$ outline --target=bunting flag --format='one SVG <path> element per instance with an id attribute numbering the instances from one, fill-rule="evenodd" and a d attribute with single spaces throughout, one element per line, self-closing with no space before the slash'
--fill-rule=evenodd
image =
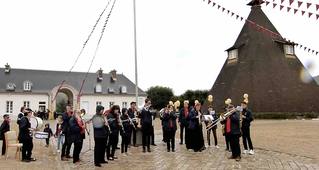
<path id="1" fill-rule="evenodd" d="M 274 8 L 278 5 L 276 3 L 273 3 L 273 8 Z"/>
<path id="2" fill-rule="evenodd" d="M 270 2 L 266 1 L 266 6 L 268 6 Z"/>
<path id="3" fill-rule="evenodd" d="M 317 50 L 316 54 L 317 56 L 319 52 Z"/>
<path id="4" fill-rule="evenodd" d="M 304 47 L 304 50 L 308 49 L 306 48 L 308 47 Z"/>
<path id="5" fill-rule="evenodd" d="M 239 15 L 236 15 L 236 19 L 240 18 L 239 17 Z"/>
<path id="6" fill-rule="evenodd" d="M 299 9 L 294 9 L 294 14 L 296 14 L 298 10 Z"/>
<path id="7" fill-rule="evenodd" d="M 311 17 L 313 13 L 309 12 L 308 15 L 309 19 Z"/>
<path id="8" fill-rule="evenodd" d="M 216 4 L 215 1 L 214 3 L 213 1 L 213 8 Z"/>
<path id="9" fill-rule="evenodd" d="M 287 7 L 287 12 L 288 12 L 292 9 L 290 7 Z"/>
<path id="10" fill-rule="evenodd" d="M 243 17 L 240 17 L 242 22 L 243 18 Z"/>
<path id="11" fill-rule="evenodd" d="M 224 6 L 222 9 L 222 12 L 226 11 L 225 10 Z"/>
<path id="12" fill-rule="evenodd" d="M 309 9 L 309 8 L 312 4 L 311 3 L 307 3 L 307 9 Z"/>
<path id="13" fill-rule="evenodd" d="M 280 11 L 285 7 L 282 5 L 280 5 Z"/>
<path id="14" fill-rule="evenodd" d="M 229 12 L 231 11 L 227 10 L 227 14 L 229 14 Z"/>
<path id="15" fill-rule="evenodd" d="M 289 4 L 292 5 L 292 3 L 295 1 L 293 0 L 289 0 Z"/>
<path id="16" fill-rule="evenodd" d="M 283 4 L 284 0 L 281 0 L 281 4 Z"/>
<path id="17" fill-rule="evenodd" d="M 218 9 L 222 6 L 218 5 L 217 9 Z"/>
<path id="18" fill-rule="evenodd" d="M 301 11 L 302 13 L 302 17 L 304 15 L 305 11 Z"/>
<path id="19" fill-rule="evenodd" d="M 319 9 L 319 4 L 316 4 L 316 11 L 318 11 Z"/>
<path id="20" fill-rule="evenodd" d="M 300 48 L 304 47 L 302 46 L 304 45 L 300 45 Z"/>
<path id="21" fill-rule="evenodd" d="M 318 21 L 319 17 L 319 14 L 316 14 L 316 18 Z"/>
<path id="22" fill-rule="evenodd" d="M 231 16 L 235 15 L 233 14 L 235 13 L 231 12 Z"/>
<path id="23" fill-rule="evenodd" d="M 302 1 L 298 1 L 298 8 L 300 8 L 300 6 L 301 6 L 303 2 Z"/>
<path id="24" fill-rule="evenodd" d="M 308 48 L 308 53 L 309 53 L 311 49 Z"/>

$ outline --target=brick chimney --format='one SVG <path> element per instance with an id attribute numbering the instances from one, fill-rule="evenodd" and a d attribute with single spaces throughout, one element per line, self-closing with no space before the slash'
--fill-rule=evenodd
<path id="1" fill-rule="evenodd" d="M 113 82 L 117 81 L 117 73 L 116 75 L 117 71 L 114 69 L 110 71 L 111 77 L 111 81 Z"/>
<path id="2" fill-rule="evenodd" d="M 100 68 L 97 72 L 97 81 L 100 82 L 103 80 L 103 70 Z"/>
<path id="3" fill-rule="evenodd" d="M 11 68 L 9 64 L 7 63 L 5 66 L 5 73 L 9 74 L 11 70 Z"/>

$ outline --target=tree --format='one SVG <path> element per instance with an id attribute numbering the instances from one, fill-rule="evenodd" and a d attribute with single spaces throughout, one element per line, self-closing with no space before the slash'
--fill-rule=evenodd
<path id="1" fill-rule="evenodd" d="M 149 98 L 151 99 L 153 108 L 158 110 L 166 106 L 170 100 L 171 100 L 174 95 L 174 94 L 171 88 L 167 87 L 157 86 L 152 86 L 154 87 L 150 87 L 146 92 Z"/>
<path id="2" fill-rule="evenodd" d="M 59 100 L 56 106 L 56 112 L 59 113 L 63 113 L 64 112 L 67 105 L 67 103 L 65 99 L 61 99 L 60 102 Z"/>
<path id="3" fill-rule="evenodd" d="M 208 90 L 188 90 L 183 94 L 179 97 L 182 104 L 184 100 L 189 100 L 191 106 L 193 106 L 196 99 L 197 100 L 203 105 L 206 100 L 208 96 Z"/>

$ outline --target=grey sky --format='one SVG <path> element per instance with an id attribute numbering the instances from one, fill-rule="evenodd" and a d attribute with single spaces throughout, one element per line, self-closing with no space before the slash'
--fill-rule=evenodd
<path id="1" fill-rule="evenodd" d="M 180 94 L 189 89 L 210 89 L 214 82 L 227 56 L 225 50 L 233 45 L 244 23 L 210 5 L 202 0 L 137 0 L 137 12 L 138 60 L 139 86 L 144 90 L 153 85 L 171 86 L 176 94 Z M 0 0 L 0 62 L 2 68 L 8 62 L 14 68 L 61 70 L 69 70 L 98 16 L 108 2 L 106 0 L 11 0 Z M 131 0 L 117 0 L 103 39 L 91 71 L 94 72 L 101 67 L 105 72 L 115 69 L 124 74 L 134 81 L 133 9 Z M 300 14 L 294 15 L 292 11 L 289 13 L 263 5 L 263 10 L 282 35 L 288 38 L 318 51 L 319 47 L 318 40 L 319 21 L 313 15 L 310 19 Z M 79 71 L 86 71 L 92 56 L 106 15 L 105 15 L 74 70 Z M 214 0 L 218 3 L 244 17 L 248 16 L 250 9 L 246 4 L 249 0 Z M 309 54 L 297 48 L 297 55 L 304 64 L 314 63 L 315 67 L 311 72 L 312 76 L 319 74 L 319 56 Z M 319 14 L 313 5 L 308 11 Z M 319 0 L 307 0 L 311 2 L 319 4 Z M 288 0 L 284 4 L 288 7 Z M 276 0 L 277 4 L 281 0 Z M 306 9 L 305 4 L 302 9 Z"/>

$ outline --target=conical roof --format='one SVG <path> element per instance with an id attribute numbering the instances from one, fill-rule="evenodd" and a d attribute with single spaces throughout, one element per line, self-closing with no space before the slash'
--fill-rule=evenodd
<path id="1" fill-rule="evenodd" d="M 229 63 L 227 58 L 210 92 L 215 97 L 214 105 L 215 109 L 221 111 L 224 106 L 224 99 L 231 98 L 234 105 L 239 105 L 243 98 L 244 93 L 249 93 L 249 107 L 256 112 L 319 112 L 319 104 L 316 103 L 319 101 L 319 88 L 312 77 L 309 83 L 304 83 L 300 77 L 300 72 L 305 69 L 303 65 L 295 54 L 291 55 L 286 55 L 284 45 L 294 45 L 286 41 L 280 36 L 275 37 L 257 29 L 257 27 L 246 21 L 234 45 L 226 51 L 237 49 L 238 53 L 238 57 L 236 62 Z M 262 10 L 260 4 L 263 3 L 259 0 L 254 0 L 248 5 L 252 5 L 248 20 L 253 22 L 279 35 L 281 35 Z"/>

